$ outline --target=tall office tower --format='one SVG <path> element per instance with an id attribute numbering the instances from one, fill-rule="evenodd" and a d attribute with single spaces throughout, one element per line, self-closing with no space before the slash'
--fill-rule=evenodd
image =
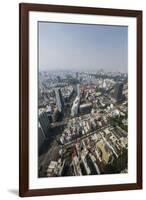
<path id="1" fill-rule="evenodd" d="M 71 116 L 74 117 L 78 115 L 79 109 L 80 98 L 77 96 L 73 103 L 71 110 Z"/>
<path id="2" fill-rule="evenodd" d="M 41 113 L 40 111 L 39 117 L 39 121 L 42 129 L 45 136 L 46 138 L 48 135 L 50 125 L 49 118 L 48 120 L 47 113 L 43 111 Z"/>
<path id="3" fill-rule="evenodd" d="M 114 98 L 118 101 L 122 100 L 123 96 L 123 83 L 122 82 L 118 82 L 115 87 L 114 96 Z"/>
<path id="4" fill-rule="evenodd" d="M 77 84 L 77 96 L 80 97 L 80 84 Z"/>
<path id="5" fill-rule="evenodd" d="M 56 102 L 57 106 L 59 111 L 62 112 L 64 105 L 64 101 L 61 93 L 61 89 L 60 88 L 56 88 L 55 90 Z"/>

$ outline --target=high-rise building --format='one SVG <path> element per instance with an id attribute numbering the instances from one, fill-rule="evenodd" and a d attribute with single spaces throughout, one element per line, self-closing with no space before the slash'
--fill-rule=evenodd
<path id="1" fill-rule="evenodd" d="M 114 98 L 118 101 L 122 100 L 123 96 L 123 83 L 122 82 L 118 82 L 115 87 L 114 96 Z"/>
<path id="2" fill-rule="evenodd" d="M 50 124 L 48 117 L 46 112 L 42 111 L 41 111 L 39 115 L 39 121 L 42 129 L 45 136 L 46 138 L 48 135 Z"/>
<path id="3" fill-rule="evenodd" d="M 77 96 L 73 103 L 71 110 L 71 115 L 74 117 L 78 115 L 79 110 L 79 106 L 80 100 L 78 96 Z"/>
<path id="4" fill-rule="evenodd" d="M 55 90 L 56 102 L 57 106 L 59 111 L 62 112 L 64 105 L 64 101 L 62 96 L 61 89 L 60 88 L 56 88 Z"/>
<path id="5" fill-rule="evenodd" d="M 80 97 L 80 84 L 77 84 L 77 96 Z"/>

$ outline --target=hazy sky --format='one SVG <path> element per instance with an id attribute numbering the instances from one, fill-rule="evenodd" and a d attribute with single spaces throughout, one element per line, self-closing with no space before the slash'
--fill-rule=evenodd
<path id="1" fill-rule="evenodd" d="M 85 70 L 97 70 L 102 68 L 106 71 L 114 71 L 127 72 L 128 42 L 128 27 L 118 26 L 96 25 L 74 24 L 39 22 L 39 70 Z"/>

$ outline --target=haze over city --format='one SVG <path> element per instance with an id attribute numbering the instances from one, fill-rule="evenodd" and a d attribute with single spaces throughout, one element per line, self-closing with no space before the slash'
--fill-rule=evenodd
<path id="1" fill-rule="evenodd" d="M 64 70 L 74 70 L 87 71 L 91 70 L 95 71 L 100 69 L 104 69 L 104 71 L 113 72 L 120 72 L 127 73 L 128 65 L 127 56 L 128 58 L 128 28 L 125 26 L 93 25 L 81 24 L 53 23 L 45 22 L 39 22 L 39 71 Z"/>

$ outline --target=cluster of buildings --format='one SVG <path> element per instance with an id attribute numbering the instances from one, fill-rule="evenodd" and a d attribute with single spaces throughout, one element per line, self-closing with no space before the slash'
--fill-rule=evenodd
<path id="1" fill-rule="evenodd" d="M 61 143 L 64 144 L 68 143 L 77 138 L 91 133 L 92 132 L 97 130 L 103 126 L 107 124 L 106 116 L 105 118 L 104 116 L 103 120 L 98 112 L 93 114 L 88 114 L 78 117 L 73 118 L 69 120 L 67 125 L 64 130 L 60 138 Z M 99 119 L 100 117 L 100 121 Z"/>
<path id="2" fill-rule="evenodd" d="M 106 165 L 110 164 L 122 154 L 123 150 L 128 148 L 128 140 L 126 135 L 121 131 L 119 127 L 115 128 L 111 127 L 106 127 L 108 128 L 105 128 L 100 131 L 95 131 L 92 135 L 91 133 L 88 137 L 84 137 L 79 139 L 75 142 L 64 147 L 56 161 L 51 161 L 48 166 L 47 169 L 47 176 L 63 176 L 65 169 L 67 161 L 70 169 L 70 175 L 76 176 L 101 174 L 106 173 L 105 169 Z"/>
<path id="3" fill-rule="evenodd" d="M 53 141 L 55 145 L 49 145 L 48 152 L 52 147 L 51 153 L 56 144 L 58 147 L 58 154 L 54 159 L 50 160 L 47 153 L 48 159 L 44 156 L 45 161 L 46 159 L 45 168 L 45 176 L 67 176 L 71 175 L 76 176 L 84 175 L 103 174 L 108 173 L 105 167 L 111 164 L 122 155 L 123 151 L 128 149 L 128 93 L 127 78 L 126 74 L 121 75 L 121 74 L 116 75 L 113 73 L 108 73 L 100 72 L 99 74 L 88 72 L 65 72 L 59 73 L 53 72 L 50 76 L 49 72 L 42 72 L 40 80 L 38 96 L 38 107 L 39 111 L 38 116 L 38 146 L 40 149 L 43 145 L 45 140 L 48 139 L 48 144 L 49 144 L 49 137 L 57 131 Z M 121 171 L 127 171 L 127 164 Z"/>

